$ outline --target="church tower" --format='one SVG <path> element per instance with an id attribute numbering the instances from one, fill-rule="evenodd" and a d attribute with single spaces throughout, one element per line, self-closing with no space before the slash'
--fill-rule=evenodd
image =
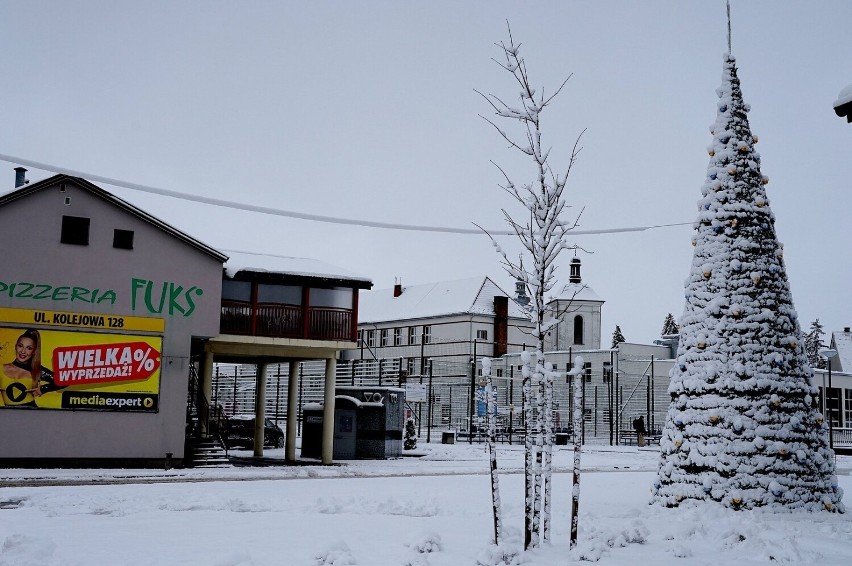
<path id="1" fill-rule="evenodd" d="M 569 282 L 557 296 L 551 298 L 548 303 L 548 317 L 560 317 L 560 321 L 548 334 L 545 344 L 546 351 L 589 350 L 601 349 L 601 312 L 604 301 L 586 284 L 582 280 L 580 258 L 573 257 L 570 264 Z"/>

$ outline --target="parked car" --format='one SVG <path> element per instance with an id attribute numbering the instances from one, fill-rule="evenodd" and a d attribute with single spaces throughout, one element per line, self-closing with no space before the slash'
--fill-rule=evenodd
<path id="1" fill-rule="evenodd" d="M 238 447 L 250 448 L 254 445 L 255 423 L 255 419 L 254 415 L 236 415 L 228 418 L 226 424 L 223 440 L 229 448 Z M 283 448 L 285 444 L 285 432 L 268 417 L 264 421 L 264 439 L 263 446 L 270 447 Z"/>

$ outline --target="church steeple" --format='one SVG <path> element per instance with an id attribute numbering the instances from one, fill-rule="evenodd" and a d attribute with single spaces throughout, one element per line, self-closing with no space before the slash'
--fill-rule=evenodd
<path id="1" fill-rule="evenodd" d="M 569 283 L 580 284 L 581 282 L 581 272 L 580 274 L 581 262 L 578 257 L 575 257 L 571 260 L 570 267 Z"/>

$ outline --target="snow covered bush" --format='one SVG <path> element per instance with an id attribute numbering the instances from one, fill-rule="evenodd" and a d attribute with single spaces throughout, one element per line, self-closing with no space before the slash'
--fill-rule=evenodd
<path id="1" fill-rule="evenodd" d="M 407 418 L 405 423 L 404 440 L 403 446 L 404 450 L 412 450 L 416 448 L 417 442 L 417 435 L 415 423 L 413 417 Z"/>
<path id="2" fill-rule="evenodd" d="M 339 541 L 326 550 L 321 552 L 316 555 L 316 566 L 349 566 L 356 565 L 357 561 L 353 558 L 349 547 L 345 542 Z"/>
<path id="3" fill-rule="evenodd" d="M 782 247 L 776 239 L 774 214 L 770 210 L 755 139 L 751 132 L 733 56 L 725 55 L 722 85 L 717 91 L 719 99 L 707 174 L 698 208 L 692 268 L 685 285 L 685 307 L 681 322 L 679 347 L 669 389 L 672 400 L 661 439 L 661 462 L 651 501 L 671 507 L 692 501 L 714 501 L 733 509 L 768 508 L 843 511 L 842 490 L 837 486 L 832 452 L 828 448 L 827 428 L 818 406 L 818 398 L 786 276 Z"/>

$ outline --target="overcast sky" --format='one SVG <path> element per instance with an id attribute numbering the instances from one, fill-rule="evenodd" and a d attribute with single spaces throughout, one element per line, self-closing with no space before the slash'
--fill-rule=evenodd
<path id="1" fill-rule="evenodd" d="M 693 222 L 705 174 L 726 39 L 725 1 L 399 2 L 72 2 L 4 0 L 0 5 L 0 153 L 181 192 L 301 212 L 396 223 L 504 229 L 500 208 L 519 209 L 497 186 L 502 178 L 490 160 L 501 164 L 518 184 L 532 179 L 532 171 L 479 115 L 490 110 L 474 88 L 513 100 L 518 87 L 492 60 L 509 19 L 534 83 L 551 92 L 572 72 L 574 76 L 541 122 L 557 170 L 583 128 L 582 155 L 571 174 L 567 195 L 575 214 L 584 208 L 580 231 Z M 852 201 L 852 125 L 834 115 L 831 103 L 852 80 L 852 1 L 733 0 L 733 48 L 759 149 L 797 311 L 805 328 L 818 316 L 830 331 L 852 325 L 850 240 Z M 377 290 L 392 287 L 396 276 L 406 285 L 491 274 L 507 291 L 513 288 L 486 236 L 450 235 L 332 225 L 219 208 L 103 185 L 111 191 L 216 248 L 315 258 L 371 278 Z M 603 346 L 607 346 L 616 323 L 630 342 L 657 338 L 667 312 L 681 316 L 684 284 L 691 263 L 691 226 L 574 238 L 589 254 L 581 254 L 584 281 L 603 298 Z M 569 253 L 561 257 L 561 284 L 567 283 Z M 13 185 L 13 163 L 4 163 L 8 188 Z M 37 181 L 52 173 L 31 169 L 29 178 Z"/>

